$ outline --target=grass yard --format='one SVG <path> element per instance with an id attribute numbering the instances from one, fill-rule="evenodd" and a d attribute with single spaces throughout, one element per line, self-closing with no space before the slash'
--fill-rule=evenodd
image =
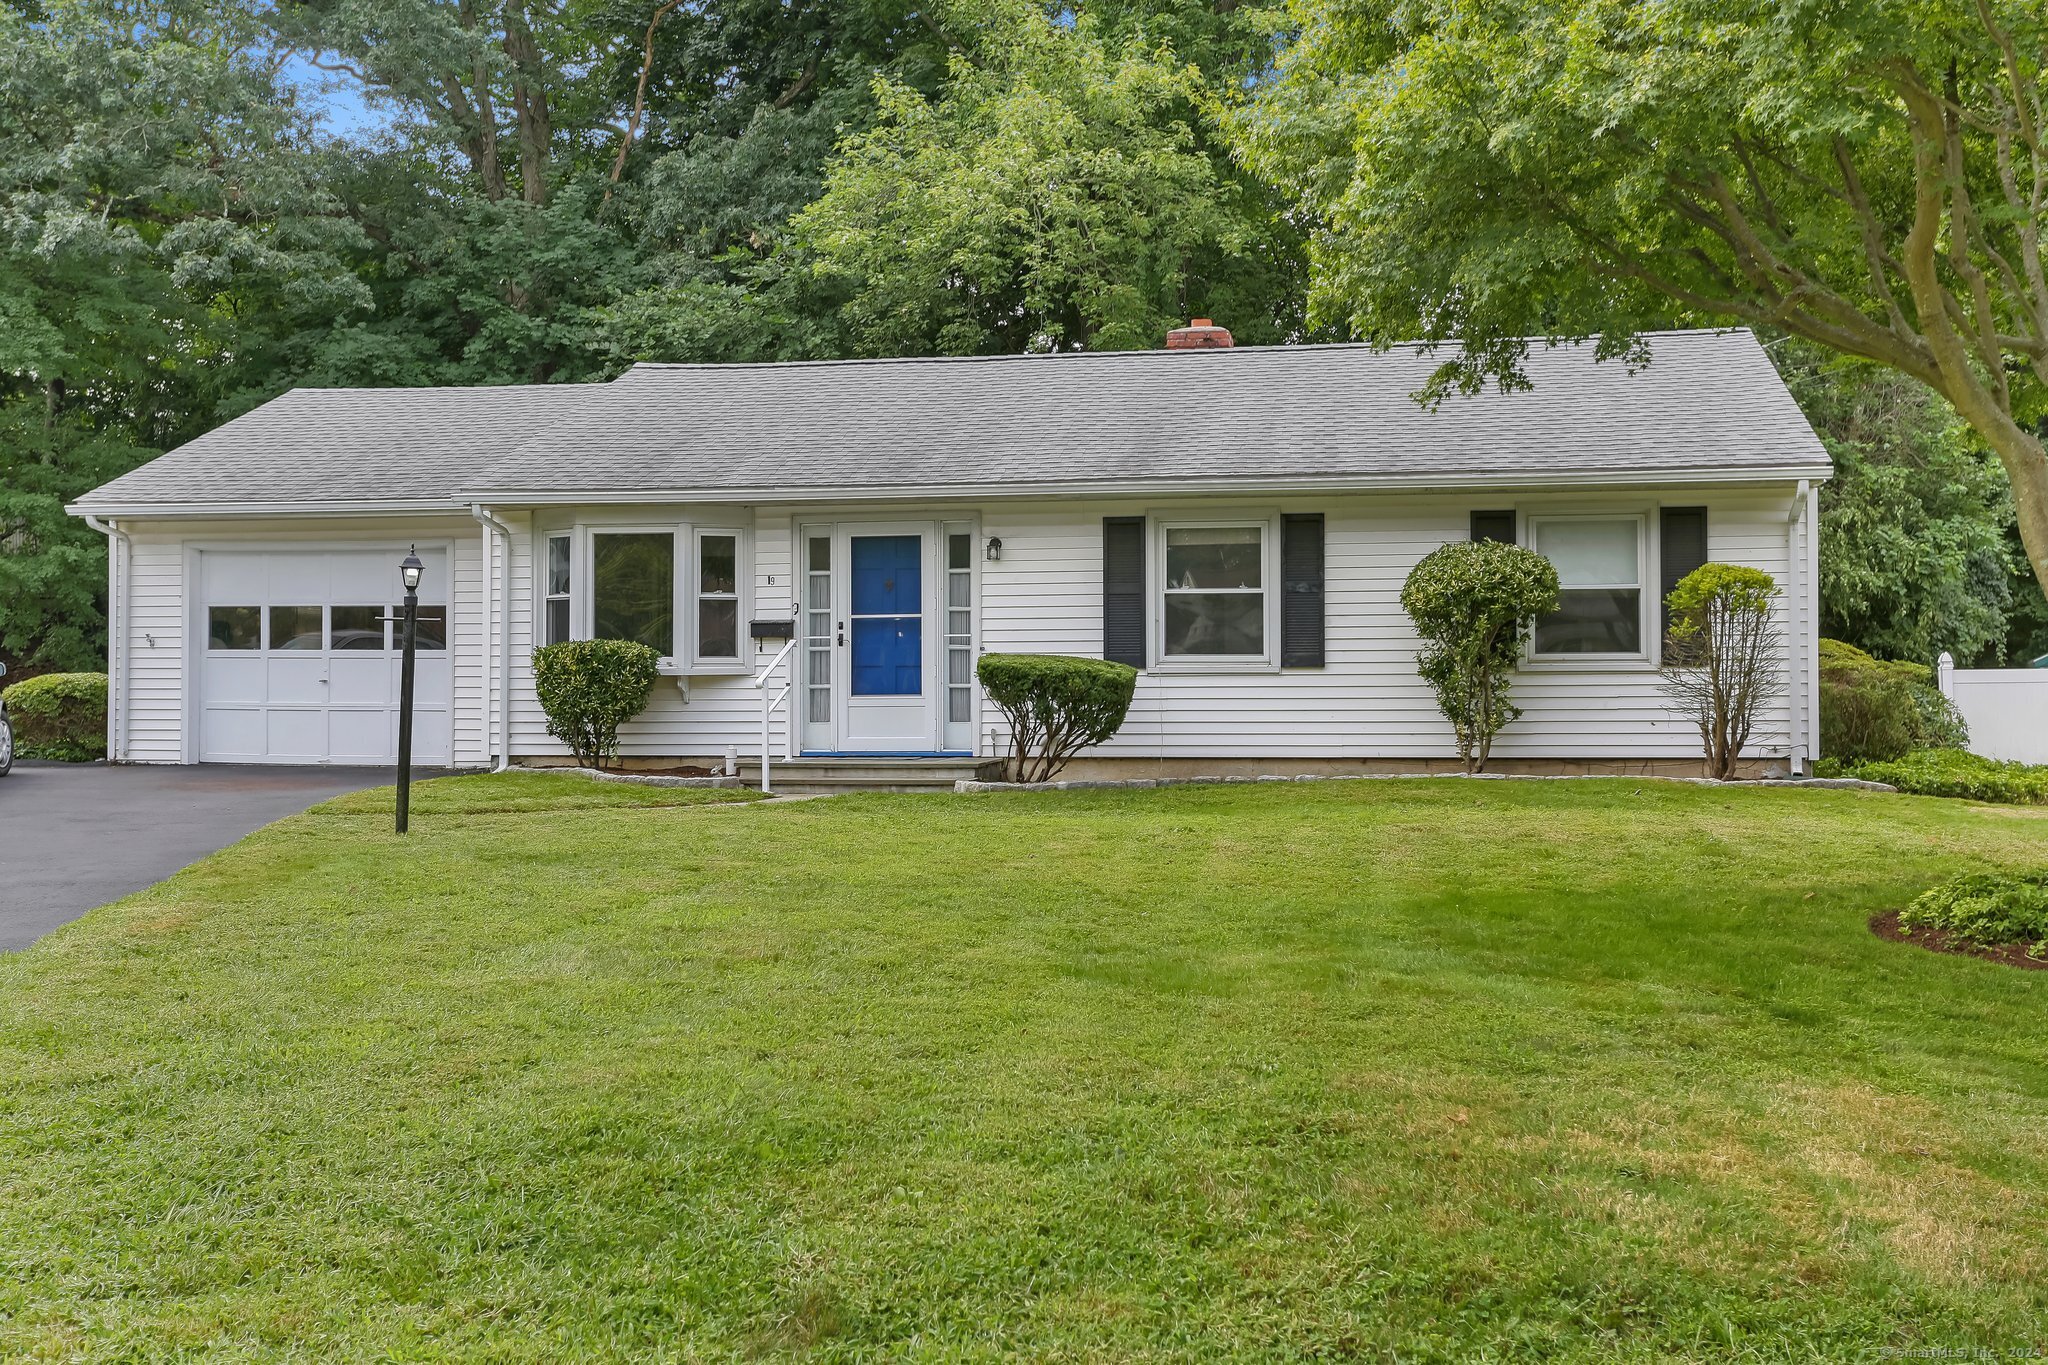
<path id="1" fill-rule="evenodd" d="M 1958 870 L 2048 864 L 2048 811 L 1864 794 L 1629 783 L 1358 782 L 973 797 L 871 796 L 716 810 L 733 793 L 658 791 L 517 774 L 427 784 L 409 841 L 388 831 L 387 793 L 348 798 L 279 824 L 0 963 L 0 1357 L 38 1359 L 707 1359 L 756 1356 L 1478 1360 L 1855 1359 L 1894 1350 L 2048 1348 L 2048 976 L 1877 940 L 1865 920 Z"/>

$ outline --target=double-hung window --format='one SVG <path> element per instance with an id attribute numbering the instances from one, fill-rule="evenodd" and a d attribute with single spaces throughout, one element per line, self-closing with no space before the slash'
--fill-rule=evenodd
<path id="1" fill-rule="evenodd" d="M 734 530 L 699 530 L 695 534 L 696 658 L 709 663 L 734 663 L 740 658 L 739 585 L 739 533 Z"/>
<path id="2" fill-rule="evenodd" d="M 1269 520 L 1160 520 L 1156 522 L 1160 565 L 1159 656 L 1164 664 L 1240 666 L 1267 664 L 1273 656 L 1272 529 Z"/>
<path id="3" fill-rule="evenodd" d="M 1536 621 L 1533 644 L 1534 658 L 1645 659 L 1645 574 L 1647 530 L 1643 515 L 1530 516 L 1533 547 L 1557 568 L 1561 590 L 1559 608 Z"/>
<path id="4" fill-rule="evenodd" d="M 572 534 L 565 532 L 546 535 L 543 569 L 544 624 L 543 644 L 560 643 L 571 639 Z"/>

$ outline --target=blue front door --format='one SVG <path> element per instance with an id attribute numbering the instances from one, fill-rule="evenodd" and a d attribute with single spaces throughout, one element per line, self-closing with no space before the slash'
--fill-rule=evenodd
<path id="1" fill-rule="evenodd" d="M 857 753 L 931 752 L 937 745 L 933 687 L 928 679 L 933 665 L 925 624 L 931 609 L 926 597 L 932 580 L 926 561 L 937 541 L 936 528 L 901 523 L 840 530 L 844 633 L 838 645 L 844 704 L 836 748 Z"/>
<path id="2" fill-rule="evenodd" d="M 858 536 L 851 537 L 851 695 L 856 698 L 922 696 L 923 689 L 922 606 L 922 538 L 916 535 Z"/>

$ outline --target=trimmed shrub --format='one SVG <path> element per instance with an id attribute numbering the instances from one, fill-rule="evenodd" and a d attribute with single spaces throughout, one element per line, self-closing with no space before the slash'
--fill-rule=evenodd
<path id="1" fill-rule="evenodd" d="M 1732 779 L 1759 710 L 1780 683 L 1779 636 L 1771 617 L 1778 586 L 1769 574 L 1751 567 L 1709 562 L 1687 574 L 1666 598 L 1671 620 L 1663 678 L 1674 708 L 1693 720 L 1701 735 L 1709 777 Z"/>
<path id="2" fill-rule="evenodd" d="M 1972 873 L 1954 879 L 1919 895 L 1899 917 L 1901 929 L 1940 929 L 1977 946 L 2024 944 L 2030 957 L 2048 957 L 2048 872 L 2027 873 Z"/>
<path id="3" fill-rule="evenodd" d="M 1951 702 L 1938 691 L 1930 667 L 1910 662 L 1881 660 L 1847 643 L 1823 639 L 1819 648 L 1821 753 L 1848 762 L 1898 759 L 1917 749 L 1962 748 L 1967 743 L 1967 727 Z"/>
<path id="4" fill-rule="evenodd" d="M 1551 562 L 1533 551 L 1499 541 L 1447 543 L 1425 556 L 1407 576 L 1400 602 L 1426 643 L 1417 653 L 1418 672 L 1434 689 L 1440 709 L 1453 726 L 1461 759 L 1467 772 L 1479 771 L 1488 759 L 1494 735 L 1522 713 L 1507 698 L 1511 676 L 1520 659 L 1526 632 L 1534 618 L 1557 608 L 1560 582 Z"/>
<path id="5" fill-rule="evenodd" d="M 578 640 L 535 648 L 532 657 L 536 694 L 545 713 L 549 733 L 569 745 L 581 765 L 602 769 L 611 766 L 617 758 L 619 727 L 644 710 L 657 677 L 658 653 L 642 643 L 614 640 Z"/>
<path id="6" fill-rule="evenodd" d="M 976 673 L 988 697 L 1004 714 L 1013 738 L 1013 750 L 1005 765 L 1009 781 L 1042 782 L 1051 780 L 1081 748 L 1107 741 L 1121 727 L 1133 698 L 1138 672 L 1130 666 L 1098 659 L 1053 655 L 983 654 Z"/>
<path id="7" fill-rule="evenodd" d="M 108 677 L 102 673 L 51 673 L 29 678 L 0 691 L 15 729 L 17 753 L 22 757 L 81 762 L 104 758 L 107 752 L 108 704 Z"/>
<path id="8" fill-rule="evenodd" d="M 1824 760 L 1815 770 L 1822 775 L 1838 775 L 1885 783 L 1911 794 L 1957 798 L 2003 804 L 2048 805 L 2048 767 L 1998 761 L 1953 748 L 1918 750 L 1895 760 L 1851 763 Z"/>

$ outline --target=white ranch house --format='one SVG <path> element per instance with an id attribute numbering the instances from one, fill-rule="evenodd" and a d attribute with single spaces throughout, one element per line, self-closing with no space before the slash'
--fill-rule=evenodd
<path id="1" fill-rule="evenodd" d="M 1749 332 L 1660 333 L 1647 369 L 1595 362 L 1590 346 L 1537 347 L 1528 364 L 1534 391 L 1450 398 L 1433 412 L 1413 400 L 1439 356 L 1358 346 L 1231 348 L 1222 329 L 1200 325 L 1157 352 L 752 365 L 638 365 L 610 384 L 468 389 L 295 390 L 90 493 L 72 508 L 111 537 L 111 755 L 116 761 L 377 764 L 394 760 L 398 665 L 385 617 L 399 597 L 397 562 L 415 544 L 427 565 L 415 757 L 460 766 L 566 761 L 535 700 L 528 659 L 537 643 L 604 635 L 653 643 L 666 679 L 624 736 L 623 757 L 650 765 L 757 762 L 764 704 L 792 684 L 768 725 L 774 759 L 953 772 L 1002 752 L 1001 718 L 976 689 L 973 660 L 985 650 L 1123 658 L 1143 670 L 1128 722 L 1069 776 L 1432 770 L 1453 766 L 1453 738 L 1412 662 L 1417 642 L 1397 599 L 1406 573 L 1432 547 L 1472 535 L 1511 537 L 1552 557 L 1566 585 L 1565 608 L 1540 624 L 1515 688 L 1526 713 L 1494 746 L 1500 770 L 1698 772 L 1698 734 L 1666 705 L 1657 674 L 1661 595 L 1704 558 L 1756 565 L 1782 584 L 1786 682 L 1749 751 L 1757 770 L 1799 771 L 1816 756 L 1816 489 L 1830 461 Z"/>

